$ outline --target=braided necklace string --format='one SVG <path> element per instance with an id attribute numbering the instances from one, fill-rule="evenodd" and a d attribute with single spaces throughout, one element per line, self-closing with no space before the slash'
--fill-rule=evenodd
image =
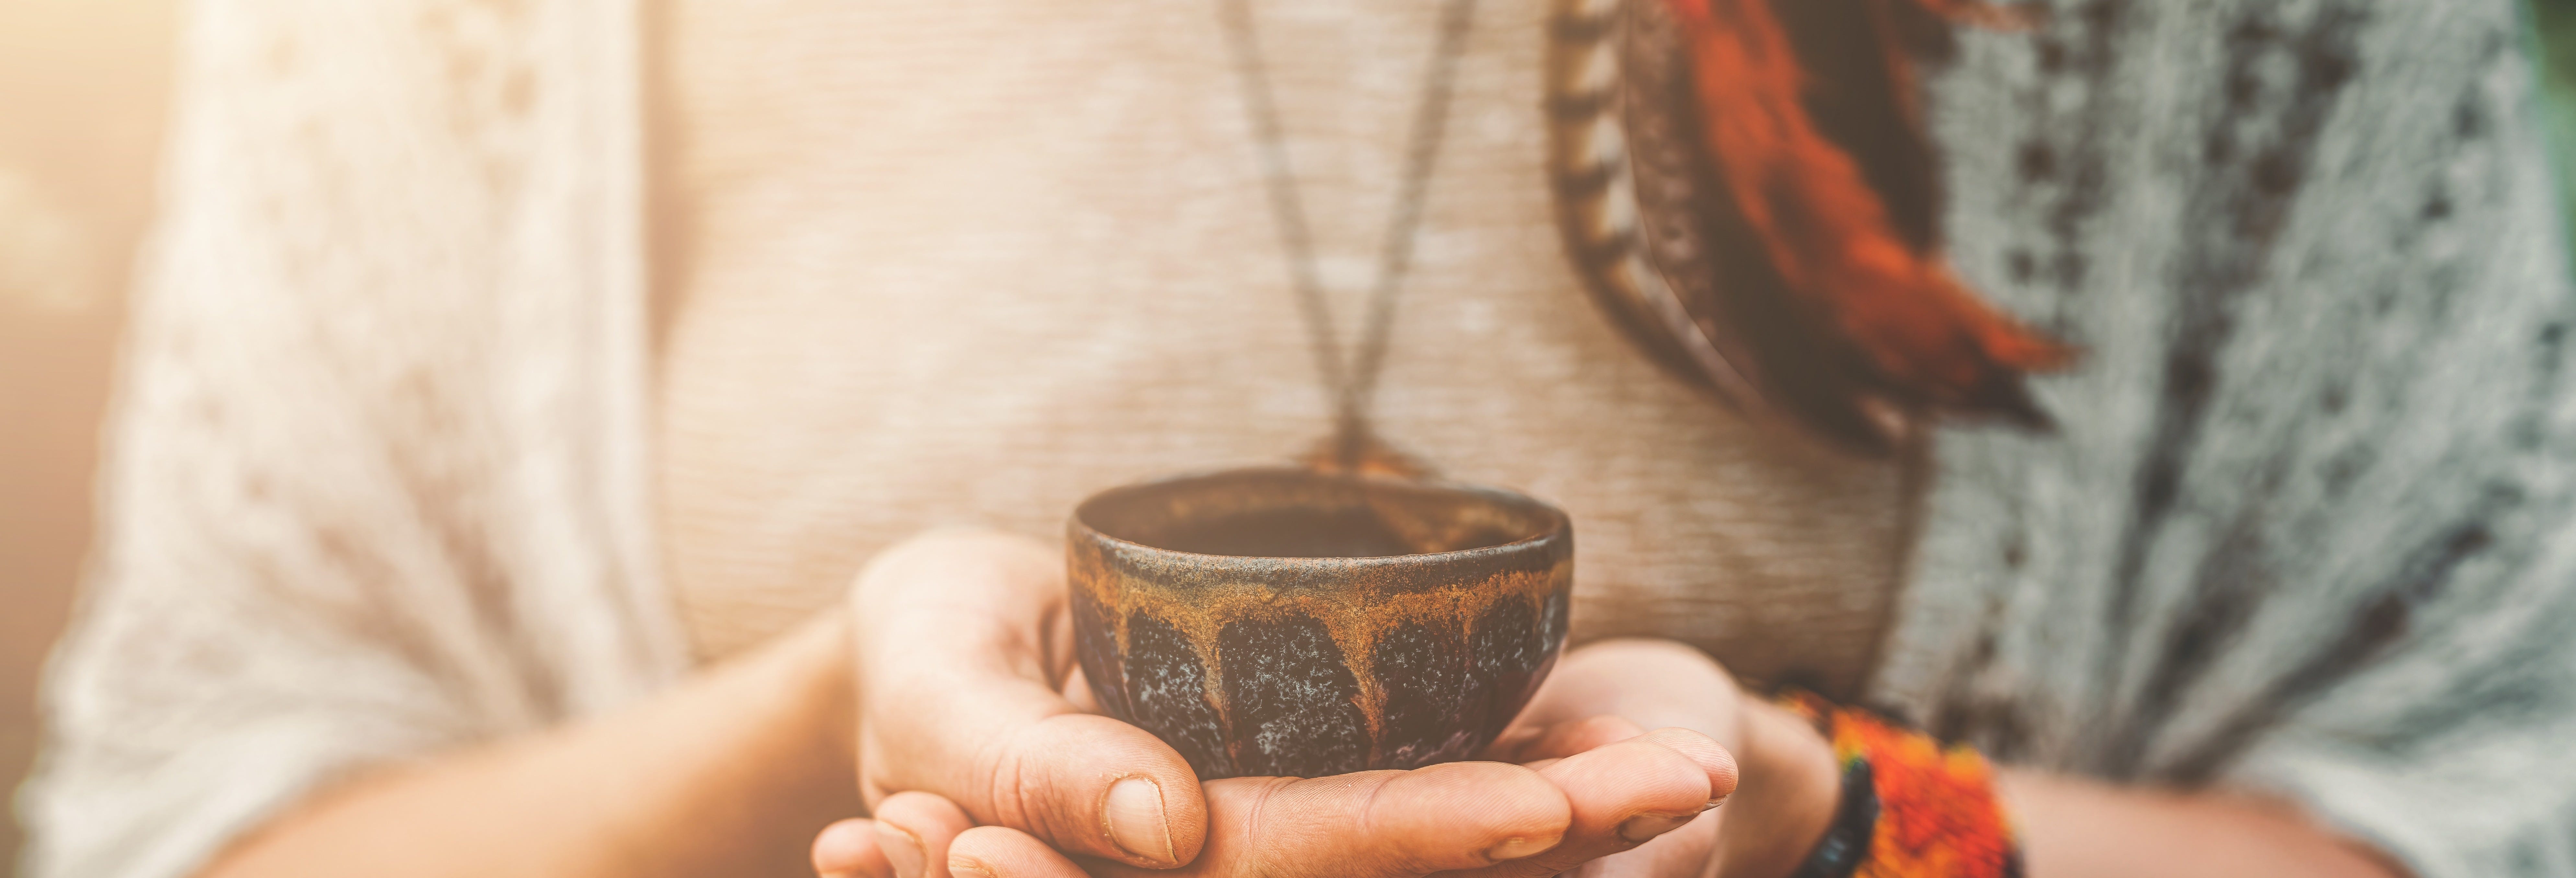
<path id="1" fill-rule="evenodd" d="M 1356 469 L 1369 441 L 1368 416 L 1385 359 L 1397 303 L 1410 267 L 1426 198 L 1445 130 L 1458 61 L 1473 23 L 1476 0 L 1447 0 L 1411 126 L 1403 171 L 1383 240 L 1354 359 L 1346 366 L 1318 268 L 1308 219 L 1301 200 L 1266 65 L 1261 54 L 1249 0 L 1220 0 L 1220 16 L 1243 94 L 1243 103 L 1259 150 L 1268 199 L 1319 376 L 1335 409 L 1335 456 L 1344 469 Z"/>

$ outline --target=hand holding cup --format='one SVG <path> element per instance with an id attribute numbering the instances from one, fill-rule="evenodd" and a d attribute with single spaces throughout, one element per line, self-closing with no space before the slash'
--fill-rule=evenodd
<path id="1" fill-rule="evenodd" d="M 1451 871 L 1513 876 L 1553 874 L 1681 825 L 1733 787 L 1733 760 L 1705 736 L 1671 730 L 1594 748 L 1534 767 L 1466 761 L 1415 771 L 1373 771 L 1319 778 L 1249 777 L 1201 782 L 1186 758 L 1149 732 L 1091 712 L 1097 706 L 1075 658 L 1073 624 L 1061 553 L 1036 541 L 996 534 L 947 532 L 925 536 L 883 554 L 862 573 L 851 592 L 861 790 L 876 818 L 838 823 L 816 839 L 816 866 L 826 874 L 943 876 L 953 863 L 1007 878 L 1101 874 L 1253 875 L 1416 876 Z"/>

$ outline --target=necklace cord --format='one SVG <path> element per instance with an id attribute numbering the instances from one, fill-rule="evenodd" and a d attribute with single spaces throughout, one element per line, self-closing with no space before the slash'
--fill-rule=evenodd
<path id="1" fill-rule="evenodd" d="M 1336 447 L 1342 466 L 1355 469 L 1367 443 L 1367 418 L 1386 357 L 1396 306 L 1413 259 L 1418 230 L 1444 135 L 1457 64 L 1473 22 L 1476 0 L 1448 0 L 1408 137 L 1404 169 L 1387 226 L 1354 361 L 1345 368 L 1330 308 L 1317 266 L 1311 232 L 1293 172 L 1274 95 L 1258 43 L 1249 0 L 1220 0 L 1221 18 L 1231 48 L 1249 122 L 1259 146 L 1268 198 L 1319 373 L 1336 407 Z"/>

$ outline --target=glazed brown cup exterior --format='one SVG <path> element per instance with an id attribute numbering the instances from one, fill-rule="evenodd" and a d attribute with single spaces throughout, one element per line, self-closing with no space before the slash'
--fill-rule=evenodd
<path id="1" fill-rule="evenodd" d="M 1515 717 L 1552 667 L 1564 643 L 1573 558 L 1572 527 L 1562 510 L 1518 494 L 1480 487 L 1323 473 L 1299 468 L 1255 468 L 1186 476 L 1114 489 L 1081 503 L 1069 524 L 1069 574 L 1076 653 L 1092 691 L 1107 714 L 1151 731 L 1174 747 L 1204 779 L 1239 776 L 1324 776 L 1368 769 L 1404 769 L 1474 757 Z"/>

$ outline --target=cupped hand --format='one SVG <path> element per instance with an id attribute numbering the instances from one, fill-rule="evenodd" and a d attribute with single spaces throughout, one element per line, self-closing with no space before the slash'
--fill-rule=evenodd
<path id="1" fill-rule="evenodd" d="M 1806 722 L 1764 699 L 1746 697 L 1733 677 L 1713 659 L 1694 648 L 1665 640 L 1602 641 L 1568 653 L 1495 749 L 1502 759 L 1542 759 L 1579 753 L 1600 742 L 1560 731 L 1587 720 L 1597 725 L 1621 719 L 1638 725 L 1686 728 L 1708 736 L 1741 761 L 1741 784 L 1726 804 L 1636 849 L 1586 863 L 1576 874 L 1588 878 L 1777 878 L 1791 873 L 1821 837 L 1837 804 L 1840 774 L 1829 745 Z"/>
<path id="2" fill-rule="evenodd" d="M 1734 761 L 1715 741 L 1699 733 L 1671 729 L 1644 736 L 1628 722 L 1574 719 L 1527 727 L 1518 748 L 1568 754 L 1531 764 L 1459 763 L 1406 772 L 1368 772 L 1325 778 L 1239 778 L 1199 783 L 1182 757 L 1148 732 L 1086 711 L 1091 699 L 1074 661 L 1061 554 L 1043 543 L 998 534 L 947 532 L 918 538 L 883 554 L 862 573 L 851 594 L 860 784 L 875 818 L 834 824 L 815 839 L 815 866 L 823 874 L 1018 877 L 1133 874 L 1302 876 L 1550 875 L 1638 845 L 1690 821 L 1733 787 Z"/>

